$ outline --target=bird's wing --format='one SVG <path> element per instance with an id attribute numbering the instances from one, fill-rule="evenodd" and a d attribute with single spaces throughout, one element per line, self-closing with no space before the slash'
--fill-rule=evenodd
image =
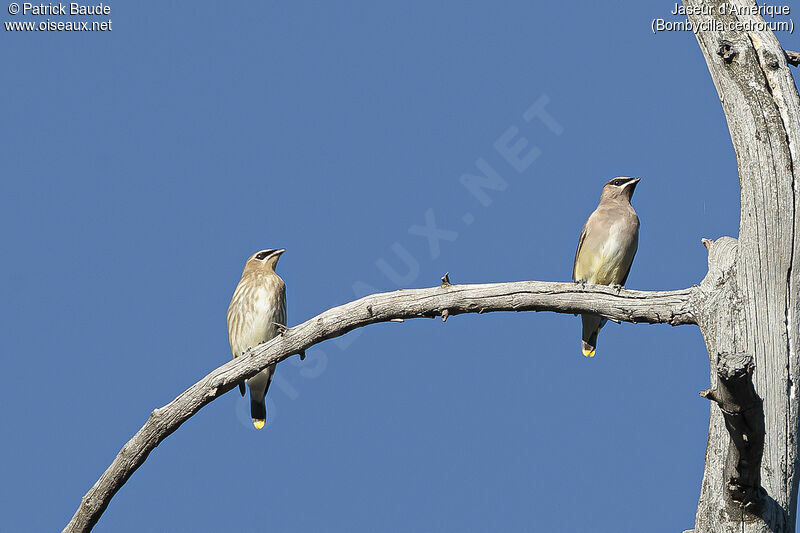
<path id="1" fill-rule="evenodd" d="M 281 294 L 280 298 L 281 300 L 281 304 L 278 316 L 277 322 L 285 326 L 287 319 L 286 302 L 285 285 L 282 285 L 281 290 Z"/>
<path id="2" fill-rule="evenodd" d="M 264 391 L 265 396 L 270 386 L 274 373 L 275 369 L 275 365 L 272 365 L 266 368 L 268 374 L 267 379 L 267 380 Z"/>
<path id="3" fill-rule="evenodd" d="M 587 233 L 588 220 L 583 227 L 580 235 L 578 244 L 575 255 L 573 267 L 572 276 L 573 281 L 577 281 L 575 274 L 576 269 L 579 255 Z"/>
<path id="4" fill-rule="evenodd" d="M 625 286 L 626 281 L 630 272 L 633 261 L 638 248 L 638 217 L 635 217 L 635 235 L 633 245 L 629 251 L 630 258 L 627 269 L 619 285 Z"/>
<path id="5" fill-rule="evenodd" d="M 622 281 L 618 284 L 625 288 L 625 284 L 631 269 L 633 258 L 632 258 L 624 275 L 621 280 Z"/>

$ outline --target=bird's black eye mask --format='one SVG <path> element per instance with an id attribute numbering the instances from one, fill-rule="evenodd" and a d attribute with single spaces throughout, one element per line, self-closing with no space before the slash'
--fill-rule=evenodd
<path id="1" fill-rule="evenodd" d="M 612 180 L 611 184 L 615 186 L 621 186 L 627 182 L 629 180 L 623 179 L 616 179 Z"/>
<path id="2" fill-rule="evenodd" d="M 275 250 L 267 250 L 261 252 L 256 255 L 256 259 L 259 260 L 263 260 L 271 254 Z"/>

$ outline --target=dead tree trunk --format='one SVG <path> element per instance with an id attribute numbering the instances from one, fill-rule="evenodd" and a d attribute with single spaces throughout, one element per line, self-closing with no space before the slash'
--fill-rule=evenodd
<path id="1" fill-rule="evenodd" d="M 765 432 L 760 466 L 749 461 L 744 477 L 725 464 L 737 450 L 730 440 L 742 440 L 736 429 L 726 428 L 726 417 L 718 404 L 712 402 L 705 468 L 694 533 L 751 532 L 794 532 L 796 522 L 798 405 L 796 386 L 800 371 L 797 348 L 800 341 L 800 279 L 794 269 L 794 257 L 800 257 L 800 238 L 796 227 L 799 192 L 796 178 L 800 132 L 800 100 L 782 49 L 773 33 L 763 26 L 764 18 L 751 12 L 757 3 L 745 0 L 683 0 L 686 7 L 705 7 L 689 16 L 725 112 L 738 163 L 741 194 L 739 239 L 725 238 L 709 244 L 709 272 L 700 288 L 706 293 L 696 315 L 710 355 L 712 388 L 717 389 L 719 367 L 730 366 L 732 356 L 747 354 L 753 357 L 755 390 L 763 401 Z M 762 491 L 742 486 L 742 479 L 760 480 Z"/>

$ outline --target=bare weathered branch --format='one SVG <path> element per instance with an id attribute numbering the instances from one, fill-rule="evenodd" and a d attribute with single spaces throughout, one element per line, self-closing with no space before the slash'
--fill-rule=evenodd
<path id="1" fill-rule="evenodd" d="M 800 65 L 800 52 L 786 50 L 785 53 L 788 64 L 793 65 L 791 66 L 796 66 Z"/>
<path id="2" fill-rule="evenodd" d="M 752 514 L 758 515 L 762 511 L 764 492 L 760 485 L 760 473 L 765 437 L 765 426 L 763 402 L 756 392 L 752 380 L 754 361 L 752 356 L 744 354 L 730 354 L 724 353 L 717 356 L 716 370 L 718 379 L 716 387 L 703 391 L 701 395 L 717 404 L 722 412 L 726 427 L 731 439 L 725 462 L 724 475 L 728 483 L 728 494 L 731 502 Z"/>
<path id="3" fill-rule="evenodd" d="M 693 306 L 700 288 L 656 292 L 624 290 L 617 290 L 610 287 L 549 282 L 526 281 L 519 282 L 472 285 L 452 285 L 448 283 L 434 288 L 406 290 L 371 295 L 329 310 L 285 332 L 248 353 L 217 368 L 165 406 L 154 410 L 145 424 L 124 446 L 112 463 L 88 492 L 64 532 L 87 532 L 95 525 L 113 497 L 156 446 L 204 406 L 266 367 L 297 354 L 322 341 L 340 336 L 354 329 L 375 323 L 406 319 L 501 311 L 551 311 L 570 314 L 591 313 L 622 321 L 651 323 L 694 324 Z"/>

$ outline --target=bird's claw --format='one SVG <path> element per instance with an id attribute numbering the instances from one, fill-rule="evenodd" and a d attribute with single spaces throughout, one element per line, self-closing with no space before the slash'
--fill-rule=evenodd
<path id="1" fill-rule="evenodd" d="M 623 288 L 624 290 L 624 286 L 620 284 L 612 284 L 611 287 L 615 290 L 618 295 Z"/>
<path id="2" fill-rule="evenodd" d="M 284 335 L 289 328 L 288 328 L 284 325 L 279 323 L 273 322 L 273 324 L 278 332 L 279 335 Z"/>

